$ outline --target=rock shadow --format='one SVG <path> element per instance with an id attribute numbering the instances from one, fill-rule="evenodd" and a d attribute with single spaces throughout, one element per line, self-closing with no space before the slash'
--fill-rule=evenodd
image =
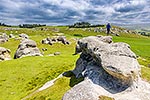
<path id="1" fill-rule="evenodd" d="M 76 78 L 75 74 L 71 71 L 67 71 L 63 73 L 63 76 L 68 77 L 70 77 L 70 81 L 69 86 L 72 87 L 81 82 L 84 80 L 84 77 Z"/>
<path id="2" fill-rule="evenodd" d="M 124 80 L 119 79 L 111 75 L 105 71 L 102 67 L 98 66 L 87 66 L 87 70 L 85 72 L 84 77 L 86 77 L 92 81 L 93 83 L 98 85 L 102 87 L 106 90 L 113 94 L 121 92 L 125 90 L 130 87 L 131 84 L 127 82 L 126 84 L 124 81 Z"/>

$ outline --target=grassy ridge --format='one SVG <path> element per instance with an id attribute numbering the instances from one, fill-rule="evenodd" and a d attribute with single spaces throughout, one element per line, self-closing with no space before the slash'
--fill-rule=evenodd
<path id="1" fill-rule="evenodd" d="M 73 69 L 78 56 L 73 56 L 74 51 L 75 47 L 75 43 L 74 38 L 81 38 L 86 36 L 95 35 L 105 35 L 105 33 L 96 33 L 92 31 L 85 31 L 81 29 L 71 29 L 71 30 L 66 27 L 48 27 L 47 26 L 48 30 L 41 31 L 40 29 L 35 30 L 29 29 L 22 29 L 17 31 L 13 31 L 14 34 L 25 33 L 29 35 L 31 39 L 35 40 L 37 43 L 37 47 L 39 47 L 41 51 L 42 48 L 46 48 L 49 50 L 42 53 L 45 55 L 42 57 L 27 57 L 19 59 L 7 61 L 0 62 L 0 100 L 19 100 L 23 98 L 36 90 L 40 87 L 46 82 L 55 78 L 60 74 L 65 71 Z M 130 44 L 131 48 L 136 54 L 142 58 L 143 59 L 139 59 L 140 64 L 141 64 L 147 67 L 142 67 L 142 77 L 149 81 L 150 79 L 149 75 L 150 71 L 150 68 L 148 68 L 148 64 L 150 64 L 150 47 L 150 38 L 146 38 L 138 35 L 132 34 L 128 34 L 120 33 L 120 37 L 113 37 L 113 41 L 118 42 L 125 42 L 129 44 Z M 45 90 L 35 94 L 30 97 L 29 100 L 60 100 L 65 92 L 70 88 L 69 83 L 70 85 L 70 78 L 61 78 L 55 82 L 55 85 Z M 64 33 L 71 42 L 71 45 L 65 45 L 58 43 L 55 44 L 51 46 L 42 44 L 40 42 L 42 39 L 53 34 L 58 33 L 53 31 L 54 28 L 59 28 L 59 33 Z M 1 46 L 11 49 L 11 54 L 12 58 L 20 42 L 19 40 L 11 39 L 9 41 L 5 43 L 0 45 Z M 49 56 L 47 55 L 51 54 L 55 52 L 61 52 L 61 55 L 57 56 Z M 8 34 L 12 33 L 10 32 L 12 31 L 1 30 L 2 32 L 6 32 Z"/>

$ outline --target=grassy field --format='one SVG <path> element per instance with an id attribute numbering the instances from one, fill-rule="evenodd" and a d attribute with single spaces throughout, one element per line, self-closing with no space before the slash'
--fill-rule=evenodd
<path id="1" fill-rule="evenodd" d="M 79 55 L 73 56 L 72 54 L 74 53 L 75 49 L 75 39 L 77 38 L 81 38 L 86 36 L 95 35 L 105 35 L 105 33 L 96 33 L 92 31 L 85 31 L 82 29 L 71 29 L 71 30 L 66 27 L 47 27 L 49 29 L 47 30 L 40 30 L 40 28 L 36 29 L 23 29 L 15 31 L 7 30 L 2 30 L 1 28 L 0 32 L 4 32 L 8 34 L 13 33 L 16 35 L 20 33 L 27 33 L 30 37 L 32 39 L 36 41 L 38 46 L 41 51 L 42 48 L 46 48 L 49 50 L 42 53 L 45 55 L 41 57 L 26 57 L 24 58 L 7 61 L 0 62 L 0 100 L 20 100 L 20 99 L 25 97 L 30 94 L 31 94 L 39 88 L 46 82 L 55 78 L 60 74 L 64 72 L 72 69 L 75 67 L 75 63 Z M 121 32 L 120 37 L 113 36 L 113 40 L 116 42 L 125 42 L 129 44 L 130 44 L 131 48 L 139 57 L 139 63 L 145 66 L 146 67 L 142 67 L 142 76 L 145 80 L 150 81 L 150 70 L 149 66 L 150 62 L 150 38 L 148 38 L 133 34 L 126 34 L 122 33 Z M 71 88 L 70 82 L 71 82 L 70 78 L 63 77 L 63 78 L 58 79 L 53 86 L 43 91 L 34 94 L 29 97 L 28 100 L 61 100 L 61 99 L 63 95 L 67 90 Z M 58 28 L 60 33 L 64 33 L 68 40 L 71 41 L 71 45 L 65 45 L 58 43 L 55 44 L 51 46 L 50 45 L 42 44 L 40 42 L 44 37 L 50 36 L 50 37 L 58 32 L 54 31 L 57 28 Z M 11 39 L 9 41 L 3 44 L 0 44 L 0 46 L 8 48 L 11 50 L 11 57 L 13 58 L 15 52 L 20 42 L 19 40 Z M 61 52 L 61 54 L 57 56 L 49 56 L 47 55 L 52 54 L 55 52 Z"/>

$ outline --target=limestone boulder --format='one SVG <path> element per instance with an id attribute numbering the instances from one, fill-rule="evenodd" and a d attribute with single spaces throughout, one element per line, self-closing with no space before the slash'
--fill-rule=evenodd
<path id="1" fill-rule="evenodd" d="M 47 44 L 52 45 L 53 44 L 52 39 L 48 37 L 49 38 L 42 39 L 41 43 L 43 44 Z"/>
<path id="2" fill-rule="evenodd" d="M 42 56 L 42 55 L 39 49 L 38 49 L 35 41 L 28 39 L 23 40 L 21 43 L 20 43 L 16 52 L 14 56 L 14 59 L 20 58 L 26 56 Z"/>
<path id="3" fill-rule="evenodd" d="M 63 43 L 64 45 L 69 44 L 70 44 L 69 41 L 68 42 L 65 36 L 58 36 L 57 39 L 57 41 L 59 41 Z"/>
<path id="4" fill-rule="evenodd" d="M 97 64 L 101 65 L 102 68 L 110 74 L 116 77 L 121 78 L 126 81 L 130 81 L 128 80 L 131 79 L 131 82 L 139 76 L 140 72 L 140 68 L 138 63 L 136 59 L 136 55 L 130 50 L 130 46 L 128 44 L 124 43 L 110 43 L 112 42 L 112 38 L 109 36 L 99 37 L 94 36 L 90 36 L 82 39 L 78 41 L 78 50 L 75 51 L 82 51 L 83 54 L 89 55 L 92 57 L 90 58 L 95 60 Z"/>
<path id="5" fill-rule="evenodd" d="M 0 47 L 0 61 L 7 60 L 11 60 L 11 56 L 10 55 L 11 51 L 9 49 L 2 47 Z"/>
<path id="6" fill-rule="evenodd" d="M 9 38 L 7 34 L 5 33 L 0 33 L 0 44 L 7 42 Z"/>
<path id="7" fill-rule="evenodd" d="M 64 44 L 65 45 L 69 45 L 70 43 L 66 38 L 65 36 L 55 36 L 52 38 L 49 37 L 44 39 L 40 42 L 43 44 L 47 44 L 52 45 L 55 43 L 59 42 Z"/>
<path id="8" fill-rule="evenodd" d="M 9 38 L 15 38 L 15 35 L 11 34 L 9 34 Z"/>
<path id="9" fill-rule="evenodd" d="M 29 36 L 27 34 L 23 33 L 22 33 L 18 35 L 20 36 L 18 37 L 21 37 L 23 39 L 29 39 Z"/>
<path id="10" fill-rule="evenodd" d="M 75 54 L 81 53 L 80 54 L 80 56 L 76 63 L 76 67 L 72 70 L 67 72 L 73 73 L 72 74 L 77 78 L 75 79 L 84 78 L 84 80 L 78 84 L 77 84 L 67 92 L 63 96 L 62 100 L 99 100 L 101 95 L 102 96 L 107 96 L 115 99 L 116 100 L 150 100 L 150 84 L 144 81 L 140 78 L 140 74 L 141 69 L 135 55 L 131 50 L 129 45 L 126 43 L 118 42 L 113 44 L 112 37 L 108 36 L 90 36 L 79 40 L 77 44 Z"/>

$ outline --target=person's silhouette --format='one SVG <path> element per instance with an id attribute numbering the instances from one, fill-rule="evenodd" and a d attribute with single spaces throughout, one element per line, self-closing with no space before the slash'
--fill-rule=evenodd
<path id="1" fill-rule="evenodd" d="M 109 22 L 106 26 L 107 31 L 107 35 L 109 35 L 111 26 Z"/>

